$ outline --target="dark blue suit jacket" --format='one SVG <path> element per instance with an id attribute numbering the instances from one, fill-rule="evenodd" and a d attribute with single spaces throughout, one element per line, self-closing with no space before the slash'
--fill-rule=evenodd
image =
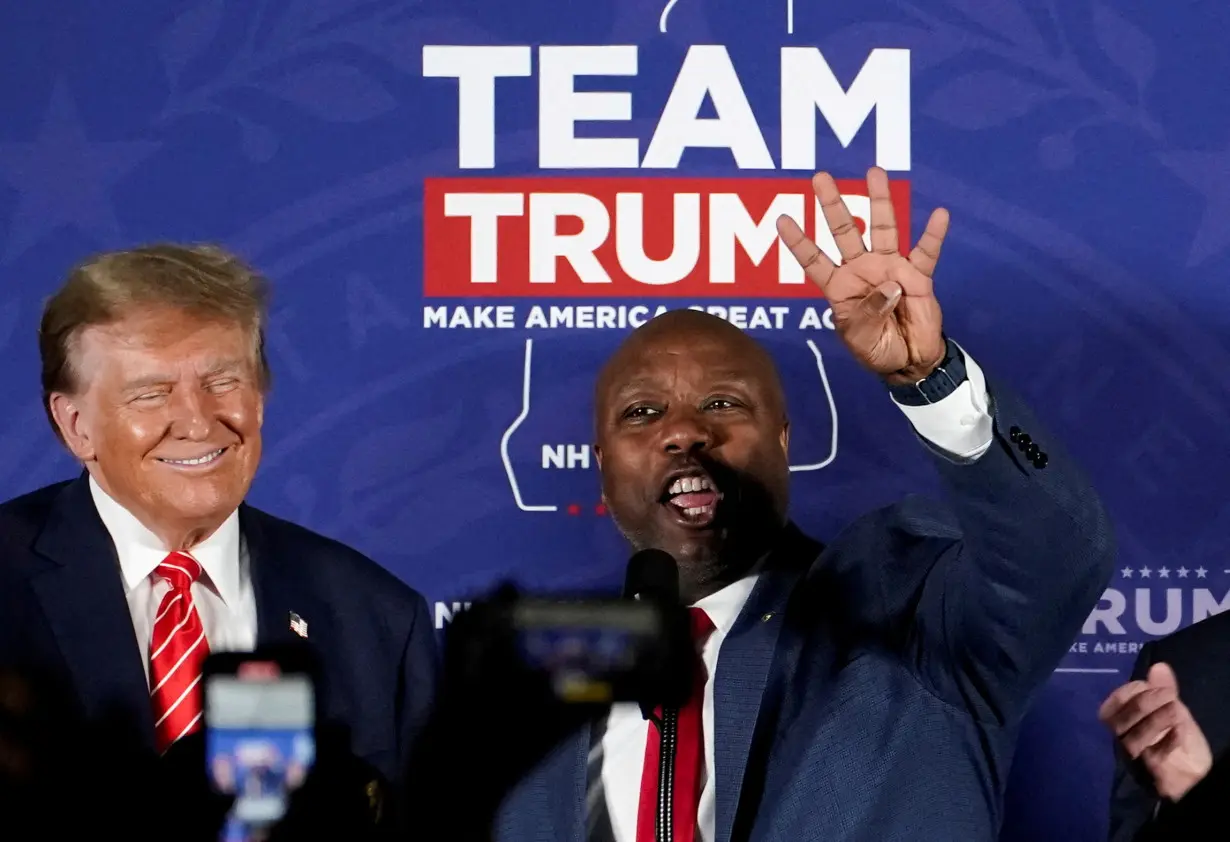
<path id="1" fill-rule="evenodd" d="M 392 782 L 402 780 L 405 758 L 426 717 L 435 692 L 436 660 L 433 624 L 424 598 L 367 557 L 341 544 L 245 505 L 239 509 L 240 528 L 248 550 L 257 606 L 258 644 L 305 643 L 290 628 L 291 611 L 308 622 L 308 645 L 315 650 L 324 672 L 321 718 L 349 726 L 351 750 Z M 132 738 L 152 748 L 154 731 L 148 685 L 125 596 L 115 548 L 95 508 L 85 475 L 76 480 L 49 486 L 0 505 L 0 666 L 20 665 L 50 676 L 71 691 L 73 707 L 86 721 L 118 721 L 132 725 Z"/>
<path id="2" fill-rule="evenodd" d="M 962 465 L 937 455 L 935 463 L 949 491 L 947 507 L 915 497 L 859 519 L 826 548 L 793 533 L 774 555 L 721 649 L 715 673 L 716 842 L 897 842 L 994 840 L 1016 731 L 1031 696 L 1056 667 L 1112 575 L 1114 548 L 1111 525 L 1093 490 L 1018 400 L 996 389 L 994 442 L 978 461 Z M 560 746 L 505 802 L 497 828 L 502 842 L 582 842 L 586 837 L 587 754 L 592 737 L 588 729 Z M 1011 428 L 1028 433 L 1050 457 L 1040 469 L 1009 439 Z"/>

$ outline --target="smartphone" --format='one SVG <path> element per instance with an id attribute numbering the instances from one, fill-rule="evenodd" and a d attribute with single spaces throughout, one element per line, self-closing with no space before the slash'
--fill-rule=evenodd
<path id="1" fill-rule="evenodd" d="M 258 842 L 266 837 L 286 813 L 291 794 L 302 785 L 315 760 L 318 668 L 307 650 L 268 648 L 249 653 L 218 653 L 209 655 L 203 670 L 205 753 L 208 779 L 216 791 L 235 796 L 221 839 L 227 842 Z"/>

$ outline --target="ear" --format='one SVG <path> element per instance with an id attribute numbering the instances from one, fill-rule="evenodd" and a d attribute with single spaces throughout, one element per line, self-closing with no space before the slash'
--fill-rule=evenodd
<path id="1" fill-rule="evenodd" d="M 601 471 L 602 468 L 603 454 L 601 446 L 597 444 L 593 444 L 591 447 L 592 452 L 593 452 L 598 469 Z"/>
<path id="2" fill-rule="evenodd" d="M 784 421 L 779 436 L 779 442 L 784 454 L 788 456 L 789 444 L 789 430 L 790 426 L 789 421 Z"/>
<path id="3" fill-rule="evenodd" d="M 95 449 L 91 437 L 89 428 L 83 417 L 79 398 L 64 393 L 56 392 L 49 396 L 49 407 L 58 429 L 67 446 L 76 458 L 83 462 L 93 461 L 95 457 Z"/>

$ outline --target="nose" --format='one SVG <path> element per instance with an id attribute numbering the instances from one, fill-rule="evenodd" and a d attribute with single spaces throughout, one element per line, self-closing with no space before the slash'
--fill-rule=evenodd
<path id="1" fill-rule="evenodd" d="M 693 409 L 676 410 L 669 418 L 663 428 L 663 449 L 670 454 L 707 450 L 712 444 L 712 432 L 702 416 Z"/>
<path id="2" fill-rule="evenodd" d="M 207 396 L 198 389 L 175 389 L 171 401 L 171 432 L 175 437 L 192 441 L 203 441 L 208 438 L 211 428 L 211 419 Z"/>

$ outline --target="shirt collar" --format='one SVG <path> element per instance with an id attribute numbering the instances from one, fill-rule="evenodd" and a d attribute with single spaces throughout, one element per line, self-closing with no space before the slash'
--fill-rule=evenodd
<path id="1" fill-rule="evenodd" d="M 714 625 L 716 632 L 725 635 L 737 620 L 753 589 L 758 577 L 754 574 L 736 581 L 697 601 L 694 606 L 704 610 Z"/>
<path id="2" fill-rule="evenodd" d="M 98 513 L 116 548 L 126 592 L 129 593 L 148 577 L 168 555 L 169 551 L 160 539 L 127 510 L 105 492 L 91 475 L 89 486 Z M 190 555 L 201 564 L 209 584 L 228 606 L 238 605 L 240 586 L 240 539 L 238 515 L 236 510 L 211 535 L 191 550 Z"/>

